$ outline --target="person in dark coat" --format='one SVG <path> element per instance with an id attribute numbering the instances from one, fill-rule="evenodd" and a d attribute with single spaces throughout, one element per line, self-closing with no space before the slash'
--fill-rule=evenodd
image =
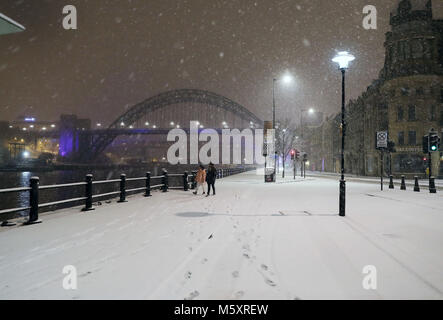
<path id="1" fill-rule="evenodd" d="M 215 184 L 217 177 L 217 171 L 213 163 L 210 163 L 207 172 L 206 177 L 206 181 L 208 185 L 208 187 L 207 198 L 210 194 L 211 188 L 212 186 L 213 194 L 214 196 L 215 194 Z"/>

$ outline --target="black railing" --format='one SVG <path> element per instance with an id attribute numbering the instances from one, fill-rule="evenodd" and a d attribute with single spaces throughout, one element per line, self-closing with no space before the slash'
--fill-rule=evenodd
<path id="1" fill-rule="evenodd" d="M 197 171 L 185 172 L 182 174 L 170 174 L 164 169 L 161 176 L 151 176 L 150 172 L 146 173 L 145 177 L 127 178 L 126 174 L 122 174 L 119 179 L 94 181 L 92 173 L 85 176 L 85 182 L 40 186 L 40 182 L 38 177 L 32 177 L 29 183 L 29 187 L 25 187 L 5 189 L 0 189 L 0 194 L 29 192 L 29 205 L 23 207 L 0 210 L 0 218 L 3 215 L 29 211 L 29 218 L 25 225 L 40 223 L 38 216 L 39 209 L 61 205 L 76 206 L 83 201 L 84 205 L 81 211 L 89 211 L 94 210 L 93 203 L 99 199 L 108 198 L 119 197 L 119 203 L 127 202 L 127 194 L 133 194 L 143 192 L 145 197 L 151 197 L 151 191 L 157 189 L 163 192 L 167 192 L 170 190 L 181 190 L 186 191 L 196 188 L 196 177 Z M 39 203 L 39 191 L 84 186 L 84 196 L 43 203 Z M 255 169 L 255 168 L 239 168 L 217 169 L 217 178 L 220 179 Z M 118 190 L 104 193 L 94 194 L 94 186 L 101 185 L 111 185 L 113 184 L 119 184 Z M 139 187 L 127 188 L 129 183 L 144 181 L 145 183 L 143 187 Z M 171 186 L 169 180 L 174 180 L 175 184 Z M 10 225 L 6 221 L 1 225 L 6 226 Z"/>

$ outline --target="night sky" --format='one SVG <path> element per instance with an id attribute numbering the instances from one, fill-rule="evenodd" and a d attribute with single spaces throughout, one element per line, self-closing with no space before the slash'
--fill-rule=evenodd
<path id="1" fill-rule="evenodd" d="M 21 115 L 35 116 L 42 120 L 55 120 L 63 113 L 73 113 L 107 125 L 132 105 L 161 92 L 180 88 L 195 88 L 213 91 L 237 101 L 263 119 L 271 119 L 272 91 L 272 79 L 290 71 L 297 79 L 291 87 L 277 86 L 278 117 L 296 116 L 299 109 L 313 108 L 331 114 L 340 111 L 340 74 L 331 60 L 337 50 L 348 50 L 357 57 L 348 73 L 348 98 L 357 97 L 377 76 L 384 63 L 384 37 L 389 28 L 389 13 L 400 0 L 305 0 L 114 0 L 8 0 L 0 2 L 0 11 L 25 26 L 28 30 L 19 34 L 0 36 L 0 120 L 11 120 Z M 78 30 L 63 30 L 62 25 L 62 8 L 70 3 L 78 9 Z M 364 30 L 362 26 L 362 9 L 369 3 L 378 8 L 378 30 Z M 434 17 L 443 18 L 443 1 L 434 1 Z"/>

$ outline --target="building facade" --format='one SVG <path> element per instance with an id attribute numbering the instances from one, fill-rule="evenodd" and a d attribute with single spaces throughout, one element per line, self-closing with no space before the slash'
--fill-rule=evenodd
<path id="1" fill-rule="evenodd" d="M 434 128 L 442 138 L 443 118 L 443 20 L 433 19 L 431 0 L 401 0 L 395 12 L 391 13 L 390 22 L 392 30 L 386 34 L 385 52 L 385 63 L 378 79 L 374 81 L 358 99 L 350 101 L 346 107 L 346 138 L 345 157 L 347 173 L 372 176 L 379 175 L 381 170 L 381 154 L 375 148 L 375 136 L 377 131 L 388 131 L 389 139 L 395 143 L 397 152 L 385 157 L 384 173 L 388 174 L 392 171 L 394 175 L 425 176 L 427 164 L 423 159 L 428 157 L 422 151 L 422 137 Z M 340 135 L 340 116 L 328 119 L 318 128 L 311 131 L 310 156 L 311 169 L 321 168 L 318 163 L 326 163 L 325 171 L 337 172 L 339 168 L 340 150 L 341 146 L 336 141 Z M 437 152 L 432 155 L 432 171 L 434 175 L 443 175 L 442 152 Z M 330 139 L 330 142 L 317 143 L 322 139 Z"/>

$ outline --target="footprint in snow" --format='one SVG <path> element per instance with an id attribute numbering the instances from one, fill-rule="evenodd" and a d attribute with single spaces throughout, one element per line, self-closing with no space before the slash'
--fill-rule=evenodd
<path id="1" fill-rule="evenodd" d="M 198 297 L 201 294 L 197 291 L 195 291 L 191 293 L 188 297 L 184 298 L 184 300 L 192 300 Z"/>
<path id="2" fill-rule="evenodd" d="M 208 260 L 209 259 L 205 258 L 202 260 L 202 264 L 204 264 L 208 262 Z"/>
<path id="3" fill-rule="evenodd" d="M 274 287 L 277 286 L 276 283 L 271 280 L 267 278 L 265 278 L 265 283 L 269 285 L 270 286 Z"/>
<path id="4" fill-rule="evenodd" d="M 250 256 L 246 253 L 244 253 L 243 256 L 244 257 L 247 259 L 250 259 Z"/>
<path id="5" fill-rule="evenodd" d="M 239 272 L 238 271 L 234 271 L 232 274 L 232 275 L 234 278 L 238 278 L 239 276 Z"/>
<path id="6" fill-rule="evenodd" d="M 269 269 L 267 265 L 263 264 L 262 263 L 261 267 L 264 271 L 268 271 L 268 269 Z"/>
<path id="7" fill-rule="evenodd" d="M 188 271 L 185 275 L 186 280 L 187 279 L 191 279 L 192 275 L 192 272 Z"/>
<path id="8" fill-rule="evenodd" d="M 235 298 L 238 299 L 242 298 L 244 296 L 245 292 L 243 291 L 239 291 L 235 294 Z"/>

